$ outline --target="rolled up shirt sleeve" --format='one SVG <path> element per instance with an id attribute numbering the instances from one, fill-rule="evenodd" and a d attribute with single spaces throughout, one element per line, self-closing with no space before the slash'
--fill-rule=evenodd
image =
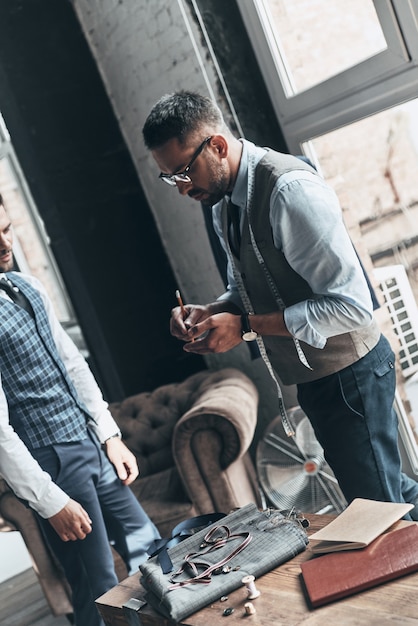
<path id="1" fill-rule="evenodd" d="M 271 196 L 270 218 L 275 246 L 282 251 L 291 267 L 306 280 L 314 294 L 312 298 L 287 307 L 284 312 L 285 325 L 292 336 L 318 348 L 325 347 L 327 338 L 367 326 L 372 322 L 373 310 L 371 295 L 360 263 L 343 221 L 341 209 L 336 194 L 320 177 L 310 173 L 297 171 L 285 174 L 280 178 Z"/>
<path id="2" fill-rule="evenodd" d="M 283 174 L 277 181 L 270 198 L 270 221 L 275 247 L 283 253 L 292 269 L 306 280 L 312 291 L 312 298 L 288 306 L 284 311 L 284 319 L 287 329 L 292 336 L 316 348 L 324 348 L 329 337 L 369 326 L 373 318 L 373 305 L 370 292 L 363 270 L 344 223 L 341 208 L 336 194 L 319 175 L 304 170 L 296 170 Z M 228 289 L 217 300 L 229 300 L 242 307 L 241 300 L 230 262 L 228 261 L 227 275 L 228 279 Z M 213 206 L 213 220 L 214 228 L 225 251 L 225 243 L 222 236 L 221 215 L 221 204 Z M 240 196 L 244 192 L 240 182 Z"/>

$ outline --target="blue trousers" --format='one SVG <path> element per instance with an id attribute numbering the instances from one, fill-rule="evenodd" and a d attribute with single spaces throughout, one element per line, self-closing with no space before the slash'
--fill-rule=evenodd
<path id="1" fill-rule="evenodd" d="M 395 356 L 386 338 L 382 335 L 375 348 L 354 364 L 334 374 L 312 382 L 298 385 L 298 402 L 311 422 L 317 438 L 324 450 L 325 457 L 333 471 L 348 502 L 358 497 L 383 501 L 418 503 L 418 483 L 401 471 L 401 460 L 398 445 L 398 419 L 393 407 L 396 382 L 395 377 Z"/>
<path id="2" fill-rule="evenodd" d="M 100 626 L 104 624 L 94 604 L 94 600 L 117 584 L 113 558 L 109 542 L 111 542 L 124 560 L 130 572 L 134 572 L 148 557 L 147 549 L 154 540 L 161 536 L 138 502 L 129 487 L 124 486 L 117 477 L 114 469 L 94 436 L 90 436 L 80 442 L 48 446 L 31 452 L 41 466 L 68 495 L 82 505 L 92 520 L 92 532 L 82 540 L 65 542 L 60 539 L 48 521 L 39 517 L 42 530 L 49 544 L 62 566 L 71 587 L 76 626 Z"/>

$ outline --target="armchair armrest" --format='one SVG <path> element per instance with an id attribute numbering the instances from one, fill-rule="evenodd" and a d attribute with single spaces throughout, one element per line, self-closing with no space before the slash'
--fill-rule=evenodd
<path id="1" fill-rule="evenodd" d="M 16 526 L 9 520 L 5 519 L 2 513 L 2 508 L 1 501 L 2 497 L 6 494 L 10 494 L 11 490 L 3 478 L 0 475 L 0 532 L 13 531 L 17 530 Z"/>
<path id="2" fill-rule="evenodd" d="M 253 502 L 260 504 L 260 497 L 255 469 L 248 452 L 254 433 L 257 421 L 258 395 L 256 387 L 246 375 L 235 369 L 229 368 L 215 372 L 206 378 L 198 396 L 191 408 L 178 420 L 173 433 L 173 456 L 179 473 L 190 498 L 194 502 L 199 514 L 217 511 L 228 513 L 231 509 Z"/>
<path id="3" fill-rule="evenodd" d="M 31 509 L 25 507 L 22 502 L 9 490 L 0 496 L 0 514 L 12 527 L 20 531 L 29 553 L 34 569 L 49 605 L 54 616 L 73 613 L 70 597 L 70 589 L 60 566 L 46 544 L 35 517 Z"/>

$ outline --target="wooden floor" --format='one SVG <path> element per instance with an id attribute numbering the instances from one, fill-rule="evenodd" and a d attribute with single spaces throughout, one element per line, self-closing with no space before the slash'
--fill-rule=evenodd
<path id="1" fill-rule="evenodd" d="M 0 583 L 0 626 L 70 626 L 70 623 L 65 616 L 55 617 L 51 614 L 50 610 L 37 579 L 35 572 L 30 569 L 6 581 Z"/>

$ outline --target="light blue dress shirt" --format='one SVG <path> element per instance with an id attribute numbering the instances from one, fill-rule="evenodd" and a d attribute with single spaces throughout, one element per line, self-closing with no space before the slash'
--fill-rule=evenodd
<path id="1" fill-rule="evenodd" d="M 287 307 L 284 312 L 285 325 L 292 336 L 317 348 L 323 348 L 328 337 L 338 335 L 370 325 L 373 317 L 373 309 L 371 295 L 361 266 L 343 221 L 341 208 L 336 194 L 320 176 L 303 170 L 284 173 L 275 184 L 270 200 L 270 221 L 275 246 L 282 251 L 291 267 L 307 281 L 316 297 Z M 232 202 L 239 207 L 241 228 L 243 224 L 247 202 L 248 158 L 250 154 L 254 155 L 254 165 L 258 163 L 266 151 L 246 140 L 242 140 L 243 150 L 236 182 L 231 197 Z M 228 289 L 219 299 L 227 299 L 242 307 L 240 298 L 230 263 L 228 262 Z M 214 227 L 224 249 L 227 250 L 222 237 L 221 214 L 222 201 L 213 207 L 213 217 Z"/>

